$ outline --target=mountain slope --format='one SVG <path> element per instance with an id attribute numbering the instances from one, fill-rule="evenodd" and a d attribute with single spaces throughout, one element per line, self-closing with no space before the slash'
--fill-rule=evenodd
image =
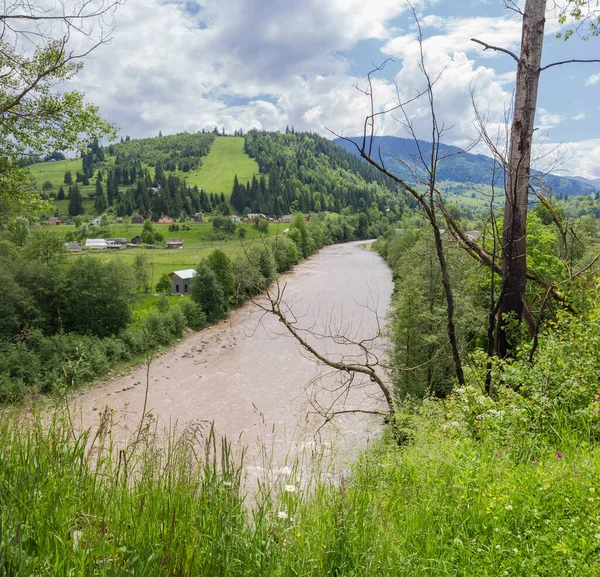
<path id="1" fill-rule="evenodd" d="M 592 179 L 590 179 L 578 176 L 573 176 L 574 179 L 579 181 L 590 185 L 597 189 L 600 189 L 600 178 Z"/>
<path id="2" fill-rule="evenodd" d="M 237 174 L 239 182 L 244 183 L 251 181 L 253 177 L 260 177 L 258 164 L 244 152 L 244 137 L 227 137 L 217 136 L 208 154 L 204 159 L 200 169 L 188 173 L 178 172 L 177 175 L 185 179 L 190 186 L 196 186 L 210 192 L 219 193 L 223 192 L 227 199 L 231 193 L 234 178 Z"/>
<path id="3" fill-rule="evenodd" d="M 440 156 L 454 154 L 440 161 L 438 171 L 438 181 L 449 181 L 467 184 L 491 184 L 492 176 L 493 159 L 484 155 L 465 152 L 454 146 L 440 144 Z M 400 177 L 410 182 L 414 182 L 415 178 L 411 171 L 403 163 L 413 166 L 417 165 L 415 160 L 419 155 L 419 147 L 426 158 L 431 154 L 431 143 L 424 141 L 418 141 L 418 145 L 411 139 L 386 136 L 375 137 L 373 148 L 375 157 L 380 153 L 389 169 Z M 596 190 L 594 186 L 579 179 L 554 175 L 547 175 L 544 179 L 546 186 L 552 189 L 555 195 L 569 196 L 594 194 Z M 356 147 L 350 142 L 337 138 L 334 142 L 351 153 L 358 155 Z M 502 186 L 501 174 L 496 176 L 496 184 Z M 419 167 L 416 173 L 424 177 L 423 169 Z M 355 142 L 361 144 L 362 138 L 351 138 Z"/>

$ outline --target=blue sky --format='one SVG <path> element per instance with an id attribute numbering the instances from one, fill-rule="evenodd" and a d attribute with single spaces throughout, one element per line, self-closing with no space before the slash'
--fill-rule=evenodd
<path id="1" fill-rule="evenodd" d="M 215 127 L 278 130 L 290 126 L 327 135 L 327 128 L 349 135 L 359 134 L 369 103 L 354 86 L 363 84 L 369 69 L 389 57 L 394 59 L 374 83 L 376 106 L 390 105 L 398 95 L 406 99 L 421 87 L 424 79 L 419 71 L 415 24 L 407 4 L 399 0 L 303 0 L 130 0 L 117 11 L 113 41 L 95 51 L 73 84 L 99 105 L 104 116 L 118 125 L 123 133 L 136 137 Z M 489 131 L 502 132 L 503 120 L 511 102 L 516 63 L 509 56 L 488 51 L 470 41 L 471 36 L 518 52 L 520 39 L 520 15 L 505 9 L 503 0 L 472 1 L 420 0 L 414 3 L 423 29 L 426 68 L 434 77 L 442 73 L 435 87 L 438 117 L 451 128 L 445 135 L 446 142 L 466 147 L 476 137 L 470 87 L 480 110 L 489 118 Z M 600 178 L 600 64 L 573 64 L 544 71 L 539 94 L 536 135 L 540 168 Z M 567 42 L 555 38 L 558 24 L 549 12 L 543 62 L 576 58 L 600 58 L 600 38 L 584 41 L 575 36 Z M 427 138 L 430 122 L 426 106 L 417 102 L 407 110 L 419 137 Z M 378 127 L 378 134 L 406 136 L 405 128 L 395 119 L 387 116 Z"/>

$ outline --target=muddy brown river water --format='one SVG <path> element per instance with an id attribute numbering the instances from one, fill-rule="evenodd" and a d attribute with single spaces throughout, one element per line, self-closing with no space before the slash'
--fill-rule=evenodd
<path id="1" fill-rule="evenodd" d="M 381 403 L 374 384 L 357 381 L 350 395 L 339 396 L 338 379 L 309 357 L 273 315 L 266 315 L 252 302 L 230 313 L 227 320 L 189 336 L 152 361 L 150 369 L 147 410 L 161 427 L 182 427 L 193 421 L 212 421 L 217 432 L 247 446 L 247 470 L 250 475 L 259 475 L 265 466 L 275 469 L 304 453 L 323 450 L 333 472 L 340 472 L 380 431 L 380 419 L 364 414 L 349 414 L 337 417 L 323 428 L 323 417 L 315 412 L 315 398 L 322 407 L 334 403 L 337 409 L 372 409 Z M 377 334 L 378 323 L 383 324 L 392 291 L 391 272 L 379 255 L 364 249 L 361 243 L 349 243 L 325 248 L 282 277 L 281 284 L 286 286 L 285 302 L 292 307 L 300 325 L 321 334 L 347 334 L 359 340 Z M 81 392 L 75 401 L 83 427 L 96 425 L 105 406 L 112 409 L 121 439 L 134 436 L 143 411 L 146 383 L 146 366 Z M 311 337 L 315 346 L 336 358 L 356 352 L 330 339 Z M 384 344 L 380 338 L 371 344 L 379 352 Z M 266 466 L 262 455 L 266 446 L 270 461 Z"/>

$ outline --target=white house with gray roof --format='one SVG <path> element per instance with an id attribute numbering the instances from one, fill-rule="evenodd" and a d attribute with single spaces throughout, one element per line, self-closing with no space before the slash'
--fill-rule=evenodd
<path id="1" fill-rule="evenodd" d="M 186 269 L 184 270 L 174 271 L 169 274 L 173 285 L 172 290 L 172 295 L 181 295 L 188 294 L 191 289 L 191 280 L 197 275 L 197 271 L 194 269 Z"/>
<path id="2" fill-rule="evenodd" d="M 105 239 L 87 239 L 86 242 L 85 247 L 89 249 L 98 249 L 103 250 L 107 248 L 108 244 Z"/>

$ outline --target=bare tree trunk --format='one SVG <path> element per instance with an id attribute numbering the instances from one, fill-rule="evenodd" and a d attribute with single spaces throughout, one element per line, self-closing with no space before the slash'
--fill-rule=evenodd
<path id="1" fill-rule="evenodd" d="M 547 0 L 526 0 L 523 18 L 521 51 L 518 63 L 514 106 L 507 171 L 507 179 L 503 234 L 503 298 L 500 306 L 496 350 L 499 356 L 504 357 L 510 354 L 511 347 L 506 334 L 507 317 L 513 316 L 520 322 L 523 314 L 527 277 L 526 250 L 526 225 L 532 143 L 544 35 L 545 15 Z"/>
<path id="2" fill-rule="evenodd" d="M 448 337 L 451 345 L 455 370 L 458 382 L 461 387 L 465 385 L 465 380 L 455 327 L 454 318 L 454 299 L 446 258 L 443 247 L 441 233 L 439 228 L 436 223 L 433 228 L 437 254 L 442 275 L 442 281 L 445 293 L 447 313 L 447 327 Z"/>

